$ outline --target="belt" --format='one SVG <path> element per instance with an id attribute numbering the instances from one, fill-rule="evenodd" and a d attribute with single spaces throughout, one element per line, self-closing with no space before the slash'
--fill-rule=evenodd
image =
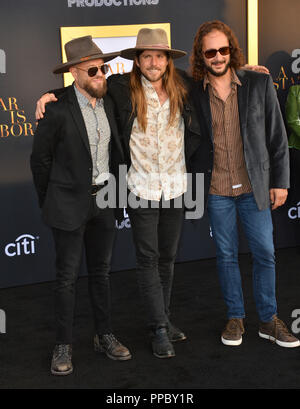
<path id="1" fill-rule="evenodd" d="M 91 189 L 91 195 L 93 196 L 98 194 L 96 193 L 102 189 L 100 188 L 102 188 L 108 184 L 108 181 L 104 181 L 103 183 L 98 185 L 96 184 L 92 184 Z"/>

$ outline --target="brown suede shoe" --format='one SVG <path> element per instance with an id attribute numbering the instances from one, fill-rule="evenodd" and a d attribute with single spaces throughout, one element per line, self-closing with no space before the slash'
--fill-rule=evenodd
<path id="1" fill-rule="evenodd" d="M 102 352 L 106 354 L 110 358 L 114 360 L 118 360 L 122 361 L 131 359 L 132 357 L 130 351 L 124 346 L 119 342 L 113 334 L 106 334 L 101 336 L 95 334 L 94 341 L 94 347 L 96 352 Z"/>
<path id="2" fill-rule="evenodd" d="M 235 318 L 233 318 L 228 321 L 226 326 L 222 334 L 221 338 L 222 342 L 224 345 L 233 346 L 237 346 L 241 344 L 242 342 L 242 335 L 245 332 L 243 324 L 243 319 Z"/>
<path id="3" fill-rule="evenodd" d="M 276 315 L 274 315 L 271 322 L 264 323 L 260 321 L 259 332 L 259 336 L 265 339 L 268 339 L 278 345 L 283 347 L 292 348 L 300 346 L 300 341 L 294 336 L 290 333 L 284 322 L 279 319 Z"/>

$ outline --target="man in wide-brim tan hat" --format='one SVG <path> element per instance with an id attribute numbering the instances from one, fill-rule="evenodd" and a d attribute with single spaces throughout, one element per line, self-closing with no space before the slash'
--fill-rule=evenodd
<path id="1" fill-rule="evenodd" d="M 105 74 L 109 68 L 104 63 L 116 57 L 118 53 L 104 54 L 92 40 L 91 35 L 69 41 L 65 47 L 68 62 L 59 65 L 53 70 L 56 74 L 70 71 L 74 78 L 74 84 L 64 89 L 57 103 L 48 105 L 45 116 L 39 123 L 35 133 L 31 158 L 31 167 L 44 221 L 52 229 L 56 251 L 56 285 L 55 292 L 56 326 L 56 346 L 53 353 L 51 373 L 55 375 L 67 375 L 73 372 L 72 357 L 72 333 L 75 297 L 75 285 L 81 261 L 83 246 L 85 249 L 89 282 L 89 290 L 93 311 L 96 333 L 94 341 L 96 351 L 104 352 L 110 358 L 116 360 L 126 360 L 132 358 L 129 350 L 120 343 L 112 333 L 110 314 L 110 294 L 109 277 L 110 265 L 115 233 L 115 220 L 114 209 L 100 209 L 96 203 L 96 194 L 107 183 L 110 172 L 114 173 L 119 163 L 123 161 L 123 150 L 119 139 L 114 113 L 113 101 L 106 94 L 106 81 Z"/>
<path id="2" fill-rule="evenodd" d="M 159 28 L 155 29 L 143 28 L 138 33 L 137 37 L 136 46 L 132 48 L 125 49 L 120 52 L 122 57 L 130 60 L 134 60 L 138 51 L 150 50 L 154 51 L 157 50 L 166 51 L 170 57 L 174 59 L 182 57 L 188 54 L 184 51 L 179 50 L 170 48 L 168 41 L 167 34 L 165 30 Z"/>
<path id="3" fill-rule="evenodd" d="M 138 33 L 135 47 L 121 51 L 121 56 L 134 61 L 132 73 L 112 76 L 108 80 L 108 90 L 116 105 L 120 129 L 123 129 L 123 139 L 125 143 L 125 158 L 128 168 L 128 183 L 129 195 L 128 212 L 131 223 L 137 258 L 137 275 L 141 296 L 144 306 L 147 324 L 150 330 L 153 354 L 159 358 L 169 358 L 175 356 L 173 343 L 187 339 L 185 333 L 170 322 L 170 304 L 175 260 L 184 217 L 183 200 L 179 208 L 175 208 L 175 199 L 180 201 L 187 189 L 186 172 L 186 163 L 200 141 L 199 129 L 191 108 L 187 100 L 187 85 L 182 77 L 183 73 L 175 69 L 173 60 L 185 56 L 187 52 L 170 48 L 166 31 L 159 29 L 142 28 Z M 140 201 L 149 208 L 135 208 L 134 203 Z M 188 145 L 187 153 L 185 157 L 185 149 Z"/>

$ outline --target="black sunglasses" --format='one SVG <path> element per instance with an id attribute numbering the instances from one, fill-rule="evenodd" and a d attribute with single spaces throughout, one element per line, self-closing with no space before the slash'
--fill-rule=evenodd
<path id="1" fill-rule="evenodd" d="M 97 67 L 97 66 L 90 67 L 88 70 L 83 69 L 79 67 L 77 67 L 77 68 L 83 71 L 87 72 L 87 73 L 89 77 L 94 77 L 97 73 L 99 68 L 104 75 L 108 73 L 109 69 L 109 66 L 107 64 L 103 64 L 103 65 Z"/>
<path id="2" fill-rule="evenodd" d="M 217 50 L 218 49 L 210 49 L 205 51 L 204 54 L 207 59 L 210 59 L 215 57 L 218 51 L 222 56 L 224 56 L 230 54 L 231 48 L 233 47 L 229 46 L 224 46 L 226 47 L 221 47 L 221 48 Z"/>

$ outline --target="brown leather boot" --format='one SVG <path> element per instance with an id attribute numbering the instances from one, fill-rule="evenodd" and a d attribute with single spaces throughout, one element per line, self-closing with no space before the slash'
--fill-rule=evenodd
<path id="1" fill-rule="evenodd" d="M 105 334 L 101 336 L 97 335 L 94 338 L 94 347 L 96 352 L 102 352 L 106 354 L 110 358 L 114 360 L 122 360 L 120 361 L 128 360 L 132 358 L 130 351 L 123 345 L 119 342 L 113 334 Z"/>

